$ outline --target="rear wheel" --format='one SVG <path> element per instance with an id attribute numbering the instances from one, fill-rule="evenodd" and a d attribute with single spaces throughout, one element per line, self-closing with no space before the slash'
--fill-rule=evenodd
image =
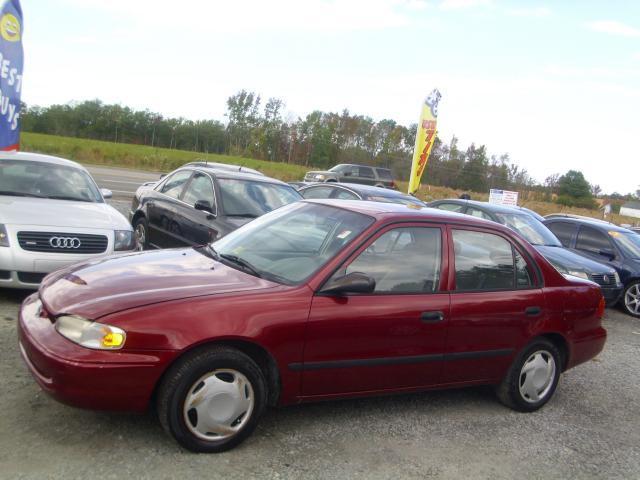
<path id="1" fill-rule="evenodd" d="M 139 251 L 144 250 L 148 248 L 148 225 L 145 217 L 141 216 L 134 222 L 135 244 L 135 249 Z"/>
<path id="2" fill-rule="evenodd" d="M 622 304 L 626 312 L 626 313 L 640 319 L 640 281 L 634 281 L 628 285 L 625 289 L 622 300 Z"/>
<path id="3" fill-rule="evenodd" d="M 561 356 L 556 346 L 546 338 L 539 338 L 530 343 L 518 356 L 511 366 L 505 378 L 496 391 L 498 397 L 503 404 L 515 410 L 525 412 L 531 412 L 540 408 L 550 400 L 556 389 L 560 374 L 561 366 Z"/>
<path id="4" fill-rule="evenodd" d="M 159 419 L 165 431 L 184 447 L 195 452 L 217 453 L 233 448 L 249 436 L 254 429 L 266 405 L 267 391 L 265 379 L 260 369 L 252 359 L 243 353 L 234 349 L 223 347 L 212 347 L 194 353 L 182 359 L 168 371 L 158 391 L 157 407 Z"/>

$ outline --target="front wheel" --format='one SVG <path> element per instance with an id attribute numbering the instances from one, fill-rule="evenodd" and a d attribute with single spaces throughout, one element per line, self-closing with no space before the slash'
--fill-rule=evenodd
<path id="1" fill-rule="evenodd" d="M 511 366 L 506 376 L 496 391 L 498 397 L 503 404 L 515 410 L 525 412 L 531 412 L 540 408 L 548 402 L 555 392 L 559 379 L 561 367 L 561 356 L 556 346 L 547 339 L 541 338 L 533 341 L 521 352 Z"/>
<path id="2" fill-rule="evenodd" d="M 622 299 L 622 304 L 625 310 L 625 312 L 637 318 L 640 318 L 640 281 L 634 281 L 627 286 L 624 291 Z"/>
<path id="3" fill-rule="evenodd" d="M 135 250 L 142 251 L 148 248 L 148 224 L 145 217 L 141 215 L 135 222 L 133 226 L 134 227 L 135 241 Z"/>
<path id="4" fill-rule="evenodd" d="M 163 428 L 182 446 L 194 452 L 217 453 L 233 448 L 249 436 L 254 429 L 266 405 L 267 391 L 265 379 L 260 369 L 252 359 L 240 351 L 224 347 L 212 347 L 191 354 L 180 360 L 167 372 L 158 391 L 157 404 L 158 415 Z"/>

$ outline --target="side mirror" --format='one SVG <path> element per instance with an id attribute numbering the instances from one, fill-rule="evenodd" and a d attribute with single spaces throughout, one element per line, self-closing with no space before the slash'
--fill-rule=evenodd
<path id="1" fill-rule="evenodd" d="M 194 207 L 197 211 L 198 210 L 204 211 L 209 213 L 213 213 L 213 208 L 209 201 L 203 200 L 199 200 L 195 202 Z"/>
<path id="2" fill-rule="evenodd" d="M 101 188 L 100 191 L 104 199 L 108 199 L 112 198 L 113 194 L 111 190 L 105 188 Z"/>
<path id="3" fill-rule="evenodd" d="M 599 250 L 598 253 L 600 255 L 606 257 L 610 260 L 616 259 L 615 258 L 615 254 L 612 250 L 606 249 L 604 250 Z"/>
<path id="4" fill-rule="evenodd" d="M 339 296 L 350 293 L 372 293 L 375 288 L 375 280 L 364 273 L 357 272 L 353 272 L 330 281 L 319 293 L 329 295 L 335 295 Z"/>

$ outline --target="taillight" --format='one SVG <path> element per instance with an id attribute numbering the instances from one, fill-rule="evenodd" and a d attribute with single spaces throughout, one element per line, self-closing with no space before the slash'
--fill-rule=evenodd
<path id="1" fill-rule="evenodd" d="M 602 319 L 604 315 L 605 307 L 605 300 L 603 296 L 601 296 L 600 301 L 597 308 L 597 315 L 599 319 Z"/>

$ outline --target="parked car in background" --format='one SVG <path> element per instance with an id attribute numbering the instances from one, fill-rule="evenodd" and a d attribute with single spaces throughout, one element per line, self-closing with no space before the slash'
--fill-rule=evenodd
<path id="1" fill-rule="evenodd" d="M 36 289 L 46 274 L 73 263 L 120 251 L 131 251 L 134 247 L 134 237 L 131 227 L 124 216 L 104 201 L 112 196 L 109 190 L 99 189 L 88 171 L 78 163 L 57 157 L 28 153 L 15 153 L 1 152 L 0 157 L 0 287 Z"/>
<path id="2" fill-rule="evenodd" d="M 430 202 L 428 206 L 445 210 L 454 211 L 465 214 L 494 221 L 507 226 L 520 234 L 536 248 L 551 263 L 562 273 L 579 277 L 593 281 L 601 287 L 607 305 L 613 305 L 618 302 L 623 290 L 623 285 L 615 269 L 600 262 L 588 259 L 571 251 L 563 246 L 559 239 L 542 223 L 519 207 L 512 207 L 482 202 L 452 199 Z"/>
<path id="3" fill-rule="evenodd" d="M 564 246 L 588 258 L 605 263 L 615 269 L 619 275 L 624 285 L 624 292 L 620 300 L 621 305 L 627 313 L 640 319 L 640 236 L 630 230 L 600 221 L 566 217 L 546 219 L 545 224 L 558 238 Z"/>
<path id="4" fill-rule="evenodd" d="M 308 182 L 298 181 L 293 181 L 289 182 L 286 182 L 290 185 L 297 190 L 298 190 L 303 187 L 309 185 L 309 183 Z"/>
<path id="5" fill-rule="evenodd" d="M 410 392 L 433 388 L 493 385 L 501 402 L 516 410 L 531 413 L 551 400 L 561 373 L 596 356 L 605 345 L 606 333 L 601 324 L 605 304 L 599 288 L 591 282 L 560 274 L 530 244 L 500 224 L 427 209 L 412 209 L 392 203 L 326 200 L 296 202 L 258 218 L 209 246 L 146 252 L 75 266 L 48 277 L 39 292 L 23 302 L 17 327 L 21 353 L 35 380 L 59 401 L 86 408 L 143 412 L 153 405 L 164 429 L 186 448 L 201 452 L 218 452 L 234 447 L 251 434 L 267 405 L 285 405 L 344 397 Z"/>
<path id="6" fill-rule="evenodd" d="M 397 191 L 373 186 L 369 186 L 346 183 L 337 184 L 333 183 L 321 183 L 317 184 L 309 184 L 298 189 L 298 192 L 306 199 L 331 199 L 354 200 L 365 200 L 390 203 L 396 203 L 421 207 L 426 207 L 426 204 L 417 198 Z"/>
<path id="7" fill-rule="evenodd" d="M 218 239 L 253 219 L 289 203 L 297 201 L 302 198 L 294 188 L 281 181 L 261 175 L 218 168 L 199 163 L 182 167 L 167 175 L 153 187 L 139 188 L 133 199 L 129 217 L 135 231 L 137 249 L 142 250 L 148 248 L 169 248 L 205 244 Z"/>
<path id="8" fill-rule="evenodd" d="M 354 184 L 358 184 L 369 185 L 386 188 L 397 189 L 391 170 L 384 168 L 365 165 L 349 164 L 341 164 L 333 167 L 327 171 L 312 171 L 305 173 L 304 182 L 346 182 Z"/>

